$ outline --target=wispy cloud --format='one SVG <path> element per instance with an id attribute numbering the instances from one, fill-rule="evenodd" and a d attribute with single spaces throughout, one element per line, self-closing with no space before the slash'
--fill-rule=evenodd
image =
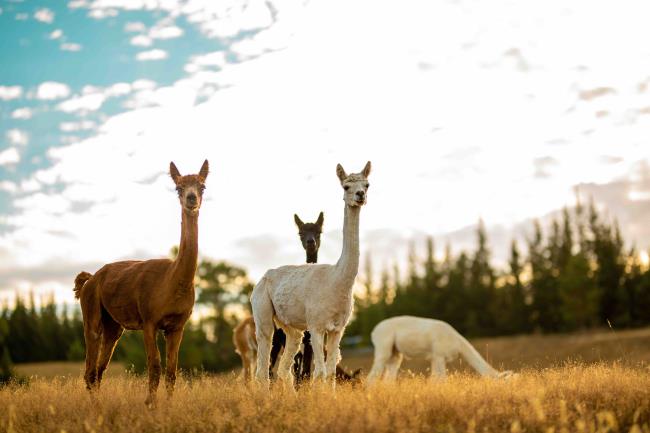
<path id="1" fill-rule="evenodd" d="M 64 51 L 69 51 L 76 52 L 81 50 L 82 49 L 82 45 L 77 43 L 64 43 L 59 47 Z"/>
<path id="2" fill-rule="evenodd" d="M 61 38 L 63 35 L 63 31 L 60 29 L 56 29 L 49 34 L 49 39 L 55 40 Z"/>

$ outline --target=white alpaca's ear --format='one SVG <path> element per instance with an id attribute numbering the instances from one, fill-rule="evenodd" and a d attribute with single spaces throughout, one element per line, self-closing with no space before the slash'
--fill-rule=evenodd
<path id="1" fill-rule="evenodd" d="M 202 165 L 202 166 L 198 175 L 204 182 L 207 177 L 209 173 L 209 164 L 207 158 Z"/>
<path id="2" fill-rule="evenodd" d="M 324 221 L 324 213 L 321 211 L 316 222 L 317 225 L 322 229 L 322 228 Z"/>
<path id="3" fill-rule="evenodd" d="M 363 176 L 367 178 L 369 175 L 371 171 L 371 163 L 369 160 L 362 171 Z"/>
<path id="4" fill-rule="evenodd" d="M 174 183 L 178 183 L 179 178 L 180 180 L 181 175 L 177 168 L 173 162 L 170 162 L 170 175 L 174 182 Z"/>
<path id="5" fill-rule="evenodd" d="M 301 220 L 297 214 L 294 214 L 294 219 L 295 223 L 300 231 L 300 228 L 301 230 L 304 224 L 302 220 Z"/>
<path id="6" fill-rule="evenodd" d="M 341 182 L 343 182 L 347 177 L 347 175 L 341 164 L 337 164 L 336 171 L 338 177 Z"/>

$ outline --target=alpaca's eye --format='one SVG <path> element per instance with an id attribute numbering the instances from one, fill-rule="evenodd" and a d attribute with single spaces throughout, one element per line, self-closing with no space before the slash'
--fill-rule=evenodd
<path id="1" fill-rule="evenodd" d="M 179 186 L 177 188 L 176 186 L 176 190 L 180 195 L 183 192 L 183 188 Z"/>
<path id="2" fill-rule="evenodd" d="M 201 185 L 200 188 L 199 187 L 201 193 L 203 193 L 206 188 L 204 185 Z"/>
<path id="3" fill-rule="evenodd" d="M 370 188 L 369 187 L 369 183 L 368 183 L 365 185 L 366 189 Z"/>
<path id="4" fill-rule="evenodd" d="M 349 190 L 349 186 L 347 185 L 345 186 L 344 187 L 345 192 L 346 191 Z"/>

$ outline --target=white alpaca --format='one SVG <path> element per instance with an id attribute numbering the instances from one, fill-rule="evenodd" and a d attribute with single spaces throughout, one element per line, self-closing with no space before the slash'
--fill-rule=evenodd
<path id="1" fill-rule="evenodd" d="M 496 377 L 506 377 L 512 375 L 510 371 L 500 372 L 490 366 L 468 341 L 449 324 L 439 320 L 409 316 L 398 316 L 384 320 L 375 326 L 371 334 L 371 338 L 375 349 L 373 366 L 366 380 L 370 383 L 383 376 L 387 379 L 394 380 L 401 364 L 403 357 L 424 357 L 431 361 L 431 378 L 446 376 L 446 363 L 461 355 L 470 366 L 483 376 Z"/>
<path id="2" fill-rule="evenodd" d="M 251 301 L 258 345 L 256 379 L 269 386 L 269 357 L 274 326 L 274 321 L 286 333 L 286 344 L 277 370 L 279 378 L 288 383 L 293 384 L 292 364 L 305 330 L 310 331 L 315 363 L 312 379 L 334 379 L 336 366 L 340 359 L 339 344 L 344 330 L 350 318 L 353 305 L 352 287 L 358 271 L 359 261 L 359 221 L 360 209 L 366 202 L 366 195 L 369 185 L 367 179 L 372 165 L 368 162 L 361 173 L 347 175 L 341 165 L 337 165 L 337 175 L 344 190 L 345 203 L 342 253 L 336 265 L 312 264 L 285 266 L 267 271 L 252 292 Z M 327 333 L 327 365 L 325 365 L 324 339 Z"/>

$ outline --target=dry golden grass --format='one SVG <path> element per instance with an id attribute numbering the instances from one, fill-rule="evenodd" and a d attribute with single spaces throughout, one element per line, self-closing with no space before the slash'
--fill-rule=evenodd
<path id="1" fill-rule="evenodd" d="M 258 389 L 243 386 L 233 374 L 180 381 L 173 399 L 168 400 L 161 389 L 158 407 L 152 410 L 144 409 L 145 381 L 139 378 L 125 377 L 108 379 L 94 399 L 87 394 L 80 379 L 33 379 L 29 385 L 7 387 L 0 390 L 0 431 L 15 432 L 223 432 L 479 432 L 650 432 L 650 373 L 647 368 L 623 366 L 618 364 L 582 365 L 577 364 L 548 369 L 524 371 L 510 380 L 486 379 L 466 374 L 454 374 L 444 381 L 430 382 L 420 376 L 403 378 L 395 384 L 380 384 L 370 388 L 342 386 L 335 393 L 324 387 L 302 388 L 295 395 L 276 386 L 268 395 Z"/>
<path id="2" fill-rule="evenodd" d="M 58 362 L 24 363 L 15 365 L 16 373 L 20 376 L 29 378 L 32 377 L 49 378 L 62 377 L 77 377 L 84 372 L 85 362 L 63 361 Z M 126 376 L 127 373 L 124 365 L 118 362 L 111 362 L 111 366 L 106 372 L 107 377 L 111 377 Z"/>

